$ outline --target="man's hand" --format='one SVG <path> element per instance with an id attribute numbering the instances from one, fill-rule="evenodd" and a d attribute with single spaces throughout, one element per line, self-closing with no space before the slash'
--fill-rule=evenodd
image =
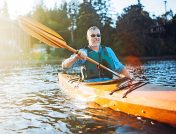
<path id="1" fill-rule="evenodd" d="M 77 59 L 80 58 L 78 59 L 86 60 L 87 54 L 86 52 L 79 50 L 77 54 L 75 55 Z"/>

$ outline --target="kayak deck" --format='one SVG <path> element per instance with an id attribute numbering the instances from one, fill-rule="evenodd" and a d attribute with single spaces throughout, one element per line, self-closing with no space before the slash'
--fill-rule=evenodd
<path id="1" fill-rule="evenodd" d="M 59 84 L 60 88 L 64 90 L 66 93 L 72 97 L 77 98 L 81 96 L 88 100 L 93 101 L 102 106 L 110 108 L 116 111 L 126 112 L 125 113 L 143 117 L 155 120 L 161 122 L 176 126 L 176 89 L 172 88 L 161 87 L 149 85 L 146 85 L 139 88 L 128 94 L 126 98 L 122 98 L 123 94 L 127 91 L 125 90 L 121 90 L 116 92 L 112 95 L 109 95 L 110 92 L 115 89 L 118 83 L 110 81 L 106 83 L 96 84 L 95 83 L 91 84 L 86 83 L 77 81 L 71 81 L 71 80 L 74 76 L 66 74 L 60 73 L 58 74 L 59 80 Z"/>

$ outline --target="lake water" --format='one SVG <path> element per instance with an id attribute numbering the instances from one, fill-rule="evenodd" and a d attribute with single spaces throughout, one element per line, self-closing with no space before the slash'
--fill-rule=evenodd
<path id="1" fill-rule="evenodd" d="M 67 134 L 77 133 L 116 134 L 154 134 L 176 134 L 176 128 L 150 120 L 125 114 L 120 112 L 116 112 L 110 109 L 101 107 L 93 103 L 88 105 L 68 97 L 59 87 L 57 75 L 59 71 L 61 71 L 59 64 L 22 64 L 18 65 L 9 65 L 5 67 L 3 66 L 0 67 L 0 134 L 12 134 L 16 133 L 31 134 L 56 134 L 69 133 Z M 176 60 L 161 60 L 159 61 L 147 61 L 142 66 L 134 68 L 132 67 L 128 67 L 129 71 L 134 75 L 136 79 L 147 79 L 152 84 L 170 87 L 176 87 Z"/>

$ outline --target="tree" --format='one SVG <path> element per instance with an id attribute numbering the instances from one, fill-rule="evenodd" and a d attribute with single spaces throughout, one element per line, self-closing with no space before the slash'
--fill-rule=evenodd
<path id="1" fill-rule="evenodd" d="M 65 41 L 69 43 L 70 41 L 70 35 L 69 28 L 71 24 L 71 21 L 69 17 L 68 18 L 67 9 L 67 3 L 63 3 L 65 4 L 61 5 L 58 9 L 56 5 L 54 8 L 55 9 L 51 9 L 46 12 L 46 18 L 48 19 L 44 20 L 47 22 L 45 22 L 48 27 L 49 27 L 60 34 L 65 40 Z"/>
<path id="2" fill-rule="evenodd" d="M 144 12 L 140 5 L 133 5 L 124 9 L 124 13 L 120 16 L 118 17 L 116 31 L 117 29 L 117 37 L 116 44 L 114 44 L 116 49 L 115 51 L 121 52 L 119 53 L 122 55 L 127 55 L 144 56 L 146 55 L 154 43 L 152 43 L 153 41 L 153 39 L 146 35 L 145 32 L 153 23 L 152 19 L 149 17 L 149 13 L 145 11 Z"/>
<path id="3" fill-rule="evenodd" d="M 70 21 L 71 23 L 69 16 L 68 18 L 67 9 L 67 4 L 66 2 L 58 8 L 55 4 L 55 7 L 52 9 L 47 9 L 44 5 L 42 1 L 35 7 L 35 8 L 32 14 L 31 15 L 34 19 L 38 21 L 52 29 L 57 32 L 64 38 L 66 42 L 70 42 L 70 34 L 68 29 L 70 26 Z M 46 44 L 47 53 L 50 54 L 51 52 L 51 47 L 47 45 Z M 56 53 L 61 50 L 58 49 L 55 49 L 54 50 Z M 33 43 L 37 41 L 35 40 L 33 40 Z"/>
<path id="4" fill-rule="evenodd" d="M 9 18 L 8 6 L 6 1 L 4 1 L 4 4 L 2 9 L 1 10 L 1 14 L 5 17 Z"/>
<path id="5" fill-rule="evenodd" d="M 46 14 L 46 10 L 47 10 L 42 1 L 38 4 L 37 4 L 32 14 L 32 17 L 36 20 L 42 23 L 42 24 L 46 24 L 46 17 L 47 19 Z"/>
<path id="6" fill-rule="evenodd" d="M 104 25 L 108 23 L 112 23 L 112 19 L 111 18 L 109 8 L 110 10 L 110 5 L 109 0 L 91 0 L 91 3 L 94 8 L 99 16 L 101 23 Z"/>
<path id="7" fill-rule="evenodd" d="M 75 43 L 74 40 L 75 40 L 74 37 L 74 32 L 76 28 L 76 16 L 78 15 L 79 9 L 79 1 L 77 0 L 71 0 L 68 4 L 68 14 L 70 18 L 71 22 L 71 26 L 69 28 L 71 35 L 71 41 L 70 43 L 73 47 Z"/>
<path id="8" fill-rule="evenodd" d="M 91 3 L 94 8 L 99 16 L 102 26 L 103 27 L 100 27 L 102 35 L 102 43 L 108 45 L 108 44 L 112 45 L 113 39 L 114 28 L 111 26 L 113 23 L 112 16 L 110 14 L 110 10 L 109 12 L 110 6 L 109 0 L 91 0 Z"/>
<path id="9" fill-rule="evenodd" d="M 69 43 L 71 42 L 71 37 L 69 28 L 71 24 L 71 19 L 69 17 L 67 12 L 68 12 L 67 4 L 66 2 L 58 8 L 56 7 L 58 6 L 53 7 L 55 8 L 51 10 L 48 10 L 46 14 L 47 14 L 47 23 L 46 25 L 52 29 L 60 34 L 68 44 Z M 55 49 L 55 54 L 56 56 L 60 55 L 61 56 L 65 56 L 67 51 L 66 51 L 62 49 Z"/>
<path id="10" fill-rule="evenodd" d="M 99 16 L 96 12 L 96 11 L 91 4 L 91 3 L 85 0 L 84 1 L 81 5 L 80 3 L 80 8 L 77 18 L 76 16 L 77 21 L 76 24 L 77 28 L 75 32 L 75 37 L 76 41 L 75 39 L 76 47 L 79 48 L 85 46 L 87 43 L 86 35 L 87 35 L 86 33 L 88 28 L 92 26 L 102 27 L 101 26 L 101 24 Z"/>
<path id="11" fill-rule="evenodd" d="M 112 47 L 113 45 L 114 40 L 116 37 L 115 36 L 116 32 L 115 28 L 114 28 L 109 24 L 111 23 L 105 23 L 105 25 L 103 25 L 102 29 L 101 27 L 102 39 L 102 43 L 106 45 L 107 47 L 108 45 Z"/>

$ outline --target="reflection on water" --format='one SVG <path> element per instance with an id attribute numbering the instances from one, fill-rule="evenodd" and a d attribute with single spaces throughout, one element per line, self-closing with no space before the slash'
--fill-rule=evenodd
<path id="1" fill-rule="evenodd" d="M 134 67 L 130 68 L 129 66 L 129 69 L 135 78 L 136 80 L 141 79 L 145 81 L 149 81 L 150 84 L 160 85 L 163 86 L 172 87 L 176 87 L 176 60 L 167 60 L 163 61 L 148 61 L 144 63 L 144 65 L 133 68 Z"/>
<path id="2" fill-rule="evenodd" d="M 159 85 L 174 87 L 176 87 L 176 60 L 171 60 L 173 61 L 169 60 L 171 61 L 153 61 L 147 62 L 144 66 L 146 67 L 144 68 L 145 72 L 144 75 L 149 78 L 150 83 L 153 83 Z"/>
<path id="3" fill-rule="evenodd" d="M 103 108 L 94 103 L 86 104 L 85 103 L 70 99 L 59 87 L 57 78 L 57 74 L 59 70 L 59 65 L 42 65 L 36 66 L 28 65 L 26 66 L 14 67 L 0 68 L 0 85 L 1 83 L 0 92 L 0 130 L 2 134 L 20 133 L 35 134 L 41 134 L 46 133 L 50 134 L 63 133 L 115 133 L 122 134 L 126 133 L 149 134 L 147 133 L 154 134 L 158 133 L 163 134 L 168 133 L 173 134 L 176 130 L 176 128 L 163 124 L 153 121 L 125 114 L 120 112 L 116 112 L 112 110 L 107 108 Z M 145 77 L 153 84 L 171 86 L 171 87 L 176 86 L 176 61 L 162 61 L 158 62 L 150 61 L 143 64 L 145 65 L 135 69 L 133 68 L 129 68 L 134 71 L 134 76 L 141 79 Z"/>

